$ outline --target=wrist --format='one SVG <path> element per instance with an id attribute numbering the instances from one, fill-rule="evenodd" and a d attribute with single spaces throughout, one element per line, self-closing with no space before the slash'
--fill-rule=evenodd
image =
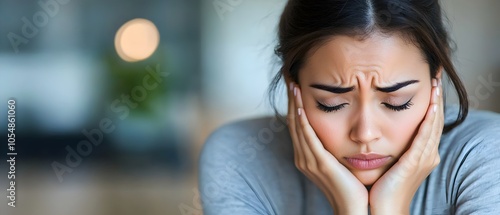
<path id="1" fill-rule="evenodd" d="M 371 197 L 369 205 L 371 215 L 384 215 L 388 214 L 395 215 L 409 215 L 410 213 L 410 208 L 412 199 L 403 197 L 397 198 L 373 198 L 373 196 L 369 196 Z"/>
<path id="2" fill-rule="evenodd" d="M 335 215 L 339 215 L 337 214 L 344 215 L 367 215 L 368 213 L 368 205 L 341 205 L 331 204 L 333 208 L 334 212 Z"/>
<path id="3" fill-rule="evenodd" d="M 380 206 L 378 207 L 370 206 L 370 209 L 371 215 L 385 215 L 389 214 L 394 215 L 409 215 L 410 213 L 409 207 L 398 207 L 394 205 L 390 205 L 386 206 Z"/>
<path id="4" fill-rule="evenodd" d="M 368 208 L 364 208 L 366 209 L 357 209 L 341 210 L 334 210 L 334 215 L 352 215 L 367 215 L 368 213 Z"/>

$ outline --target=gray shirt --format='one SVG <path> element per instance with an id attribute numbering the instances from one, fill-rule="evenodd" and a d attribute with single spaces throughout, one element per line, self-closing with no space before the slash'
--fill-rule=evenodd
<path id="1" fill-rule="evenodd" d="M 257 119 L 244 120 L 224 125 L 212 133 L 205 143 L 200 157 L 199 182 L 200 197 L 206 215 L 281 214 L 287 215 L 302 214 L 333 214 L 332 208 L 319 188 L 294 166 L 293 147 L 287 126 L 274 117 L 265 117 Z M 462 215 L 479 214 L 500 214 L 500 114 L 486 111 L 471 110 L 465 122 L 448 133 L 442 135 L 439 150 L 441 161 L 421 185 L 413 198 L 411 206 L 411 214 L 458 214 Z M 456 118 L 458 107 L 452 106 L 445 110 L 445 119 L 447 124 Z"/>

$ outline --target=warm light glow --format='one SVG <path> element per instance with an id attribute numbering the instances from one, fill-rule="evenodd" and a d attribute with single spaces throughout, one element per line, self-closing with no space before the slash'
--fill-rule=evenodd
<path id="1" fill-rule="evenodd" d="M 158 30 L 155 25 L 151 21 L 144 19 L 134 19 L 124 24 L 118 31 L 115 37 L 115 47 L 118 54 L 123 60 L 130 62 L 135 62 L 140 61 L 146 59 L 152 55 L 157 48 L 159 44 L 159 34 Z"/>

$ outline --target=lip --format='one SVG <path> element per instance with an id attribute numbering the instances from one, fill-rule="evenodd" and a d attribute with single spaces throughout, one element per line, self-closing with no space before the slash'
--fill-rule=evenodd
<path id="1" fill-rule="evenodd" d="M 391 157 L 391 156 L 377 154 L 375 153 L 370 153 L 368 154 L 357 154 L 349 157 L 345 157 L 346 161 L 352 166 L 357 169 L 364 170 L 368 170 L 375 169 L 379 168 L 383 166 L 388 162 Z"/>

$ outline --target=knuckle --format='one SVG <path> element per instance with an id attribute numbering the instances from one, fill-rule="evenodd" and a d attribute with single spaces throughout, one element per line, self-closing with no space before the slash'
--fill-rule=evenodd
<path id="1" fill-rule="evenodd" d="M 427 157 L 428 156 L 430 156 L 432 152 L 432 148 L 428 146 L 426 146 L 424 150 L 423 148 L 423 155 Z"/>
<path id="2" fill-rule="evenodd" d="M 301 171 L 302 172 L 306 171 L 305 170 L 301 164 L 299 163 L 297 164 L 296 165 L 297 169 Z"/>
<path id="3" fill-rule="evenodd" d="M 412 154 L 411 157 L 406 157 L 402 159 L 402 166 L 407 169 L 414 169 L 418 167 L 420 161 L 420 157 L 415 154 Z"/>
<path id="4" fill-rule="evenodd" d="M 306 165 L 307 170 L 310 172 L 316 172 L 316 168 L 317 168 L 315 164 L 311 162 L 308 162 Z"/>
<path id="5" fill-rule="evenodd" d="M 295 166 L 300 170 L 304 169 L 301 167 L 303 167 L 302 163 L 299 159 L 295 159 Z"/>
<path id="6" fill-rule="evenodd" d="M 439 165 L 441 160 L 440 156 L 438 154 L 434 161 L 434 165 L 435 167 Z"/>
<path id="7" fill-rule="evenodd" d="M 304 121 L 300 120 L 300 126 L 302 130 L 305 130 L 307 127 L 307 125 Z"/>
<path id="8" fill-rule="evenodd" d="M 295 165 L 298 167 L 302 166 L 302 163 L 300 159 L 295 159 Z"/>

